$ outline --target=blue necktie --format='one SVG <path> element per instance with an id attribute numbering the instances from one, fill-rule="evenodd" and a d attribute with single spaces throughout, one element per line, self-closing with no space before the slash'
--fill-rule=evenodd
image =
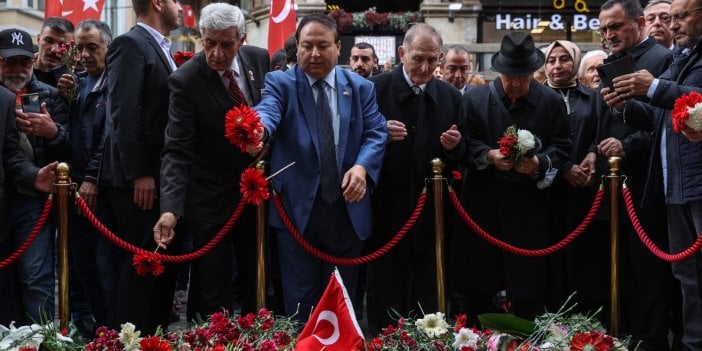
<path id="1" fill-rule="evenodd" d="M 340 188 L 334 139 L 334 133 L 332 125 L 332 114 L 328 98 L 325 90 L 326 82 L 321 79 L 313 84 L 318 91 L 316 104 L 318 136 L 320 152 L 321 172 L 321 191 L 323 200 L 330 204 L 334 203 L 340 197 Z"/>

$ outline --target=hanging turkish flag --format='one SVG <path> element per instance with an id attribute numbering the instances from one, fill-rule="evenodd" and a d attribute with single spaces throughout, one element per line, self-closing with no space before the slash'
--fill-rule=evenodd
<path id="1" fill-rule="evenodd" d="M 268 51 L 271 56 L 278 50 L 284 47 L 285 40 L 296 30 L 296 15 L 294 7 L 294 0 L 271 0 L 269 17 L 268 40 Z"/>
<path id="2" fill-rule="evenodd" d="M 64 17 L 76 25 L 82 20 L 93 19 L 100 20 L 105 0 L 45 0 L 45 18 L 58 16 L 59 17 Z"/>
<path id="3" fill-rule="evenodd" d="M 187 28 L 195 28 L 195 15 L 191 5 L 182 5 L 183 13 L 183 26 Z"/>
<path id="4" fill-rule="evenodd" d="M 297 351 L 339 351 L 364 350 L 364 337 L 356 319 L 353 307 L 338 270 L 335 270 L 325 291 L 307 323 L 302 331 L 294 348 Z"/>

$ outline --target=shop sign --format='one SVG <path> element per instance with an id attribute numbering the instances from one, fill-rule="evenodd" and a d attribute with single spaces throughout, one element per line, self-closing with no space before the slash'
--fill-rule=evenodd
<path id="1" fill-rule="evenodd" d="M 543 17 L 538 17 L 527 14 L 523 16 L 519 16 L 510 14 L 497 14 L 495 18 L 496 30 L 530 30 L 540 28 L 547 28 L 551 30 L 564 30 L 567 23 L 565 16 L 560 14 L 553 14 L 544 22 Z M 598 30 L 600 26 L 599 18 L 591 18 L 583 14 L 573 14 L 570 22 L 574 30 Z"/>

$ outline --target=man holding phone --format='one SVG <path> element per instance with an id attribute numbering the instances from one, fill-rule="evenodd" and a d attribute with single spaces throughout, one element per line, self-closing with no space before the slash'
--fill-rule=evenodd
<path id="1" fill-rule="evenodd" d="M 34 56 L 31 37 L 27 32 L 17 29 L 8 29 L 0 32 L 0 84 L 15 94 L 17 107 L 15 111 L 16 123 L 19 133 L 19 146 L 27 157 L 37 166 L 44 166 L 55 160 L 66 160 L 67 148 L 67 139 L 68 107 L 55 88 L 40 82 L 33 75 Z M 19 289 L 18 293 L 21 297 L 24 323 L 51 318 L 54 307 L 53 244 L 50 226 L 46 226 L 29 249 L 18 261 L 16 265 L 18 281 L 0 280 L 0 290 Z M 8 244 L 15 247 L 25 240 L 38 218 L 43 206 L 44 196 L 31 187 L 27 187 L 19 183 L 9 183 L 7 192 L 9 228 Z M 14 302 L 0 298 L 0 310 L 13 307 Z M 32 108 L 36 111 L 35 92 L 41 102 L 38 112 L 29 112 Z"/>

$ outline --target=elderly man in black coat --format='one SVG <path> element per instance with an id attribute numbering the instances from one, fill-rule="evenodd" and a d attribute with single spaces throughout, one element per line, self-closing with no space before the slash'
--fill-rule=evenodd
<path id="1" fill-rule="evenodd" d="M 554 217 L 558 206 L 562 206 L 564 198 L 552 185 L 555 176 L 565 173 L 564 165 L 569 159 L 568 125 L 563 102 L 559 94 L 532 79 L 532 73 L 544 64 L 544 54 L 535 47 L 531 36 L 522 32 L 508 33 L 503 39 L 500 51 L 493 56 L 492 65 L 499 73 L 499 78 L 487 85 L 477 87 L 463 98 L 467 121 L 469 147 L 463 186 L 462 202 L 477 223 L 494 236 L 522 248 L 534 249 L 546 247 L 563 235 Z M 474 324 L 476 315 L 493 310 L 492 299 L 498 291 L 506 290 L 515 315 L 530 319 L 557 303 L 560 284 L 553 257 L 538 258 L 524 257 L 505 252 L 486 243 L 459 221 L 453 239 L 449 276 L 454 292 L 454 313 L 466 312 Z M 498 141 L 509 127 L 513 125 L 522 130 L 531 132 L 542 144 L 517 159 L 510 159 L 501 153 Z"/>
<path id="2" fill-rule="evenodd" d="M 376 249 L 393 237 L 410 215 L 425 184 L 425 179 L 432 176 L 430 160 L 438 157 L 447 163 L 449 172 L 454 169 L 463 156 L 466 144 L 460 131 L 464 118 L 459 91 L 448 84 L 432 77 L 432 73 L 441 58 L 442 39 L 434 28 L 425 24 L 417 24 L 407 31 L 402 45 L 398 50 L 402 64 L 389 73 L 370 78 L 376 86 L 379 109 L 386 116 L 389 139 L 378 185 L 373 197 L 374 236 L 368 241 L 370 251 Z M 433 212 L 429 201 L 421 216 L 404 240 L 386 255 L 369 265 L 369 277 L 368 308 L 369 326 L 373 329 L 385 327 L 392 322 L 387 311 L 392 309 L 406 317 L 410 311 L 419 311 L 419 305 L 426 311 L 435 311 L 437 307 Z"/>

